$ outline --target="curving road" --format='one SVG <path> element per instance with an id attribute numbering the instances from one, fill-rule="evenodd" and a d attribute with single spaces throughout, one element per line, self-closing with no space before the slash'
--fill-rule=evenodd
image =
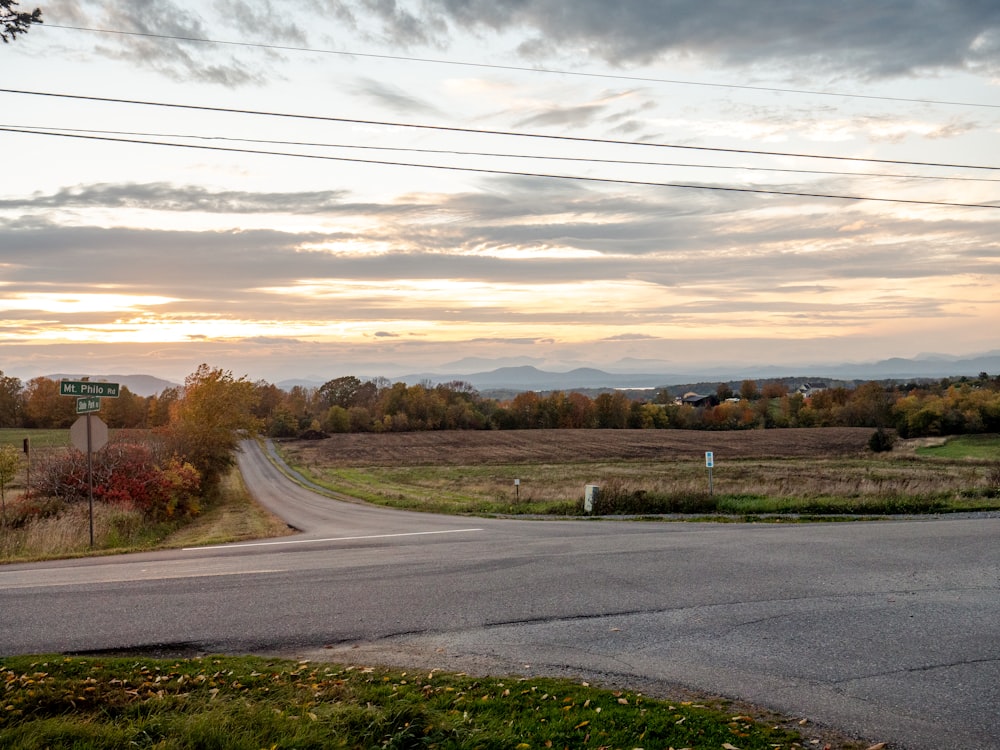
<path id="1" fill-rule="evenodd" d="M 449 517 L 393 511 L 323 497 L 288 481 L 255 444 L 247 444 L 239 465 L 256 498 L 303 532 L 281 539 L 228 546 L 0 567 L 0 650 L 1 654 L 139 649 L 165 653 L 259 652 L 466 669 L 585 675 L 608 682 L 650 687 L 679 685 L 747 701 L 910 750 L 949 748 L 1000 750 L 1000 517 L 953 518 L 861 523 L 783 525 L 529 521 Z"/>

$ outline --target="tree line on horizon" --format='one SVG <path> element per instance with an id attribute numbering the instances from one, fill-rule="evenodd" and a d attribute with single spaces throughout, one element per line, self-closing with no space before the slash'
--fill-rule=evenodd
<path id="1" fill-rule="evenodd" d="M 112 429 L 167 430 L 206 379 L 223 381 L 240 392 L 237 409 L 244 411 L 246 426 L 271 437 L 287 438 L 328 433 L 502 429 L 690 429 L 713 430 L 843 426 L 893 430 L 902 438 L 1000 431 L 1000 374 L 910 383 L 866 382 L 851 388 L 837 385 L 806 396 L 790 390 L 786 382 L 744 380 L 736 391 L 727 383 L 718 384 L 715 392 L 695 403 L 683 403 L 665 387 L 649 396 L 607 390 L 594 396 L 575 391 L 522 392 L 505 399 L 486 398 L 466 382 L 404 384 L 381 378 L 363 380 L 353 376 L 335 377 L 317 388 L 296 386 L 286 390 L 267 382 L 233 377 L 232 373 L 203 365 L 181 386 L 168 388 L 156 395 L 142 397 L 122 387 L 118 398 L 103 398 L 100 415 Z M 67 428 L 76 420 L 75 400 L 59 394 L 59 382 L 42 376 L 25 383 L 0 373 L 0 427 Z M 219 400 L 201 405 L 206 412 L 233 408 Z"/>

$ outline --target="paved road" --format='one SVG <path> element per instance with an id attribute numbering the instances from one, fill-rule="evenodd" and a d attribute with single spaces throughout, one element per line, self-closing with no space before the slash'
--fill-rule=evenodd
<path id="1" fill-rule="evenodd" d="M 911 750 L 950 748 L 1000 750 L 1000 518 L 789 525 L 620 523 L 605 521 L 512 521 L 413 514 L 330 500 L 290 483 L 252 446 L 239 463 L 257 497 L 305 533 L 286 538 L 242 545 L 0 568 L 0 654 L 138 648 L 184 653 L 261 651 L 271 653 L 394 661 L 454 668 L 585 675 L 621 684 L 680 685 L 748 701 Z"/>

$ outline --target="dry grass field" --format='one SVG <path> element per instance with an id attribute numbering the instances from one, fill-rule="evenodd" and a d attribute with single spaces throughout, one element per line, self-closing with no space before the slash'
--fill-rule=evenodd
<path id="1" fill-rule="evenodd" d="M 997 461 L 917 457 L 913 445 L 903 444 L 889 454 L 871 454 L 867 445 L 873 431 L 868 428 L 823 428 L 716 432 L 669 430 L 541 430 L 470 432 L 465 431 L 335 435 L 322 441 L 284 440 L 278 447 L 287 461 L 309 479 L 332 490 L 380 504 L 441 512 L 574 514 L 581 511 L 585 484 L 600 486 L 601 514 L 723 513 L 728 514 L 876 514 L 990 509 L 1000 507 Z M 710 449 L 714 454 L 711 491 L 704 453 Z"/>

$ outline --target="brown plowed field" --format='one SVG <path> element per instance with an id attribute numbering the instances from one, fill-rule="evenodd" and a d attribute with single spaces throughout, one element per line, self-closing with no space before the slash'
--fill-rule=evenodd
<path id="1" fill-rule="evenodd" d="M 775 458 L 829 458 L 858 456 L 865 451 L 873 430 L 869 428 L 816 428 L 733 431 L 643 430 L 575 430 L 455 431 L 369 434 L 335 434 L 328 439 L 313 441 L 291 441 L 300 464 L 314 463 L 326 466 L 388 466 L 558 463 L 661 458 L 703 460 L 705 451 L 713 450 L 716 459 Z"/>

